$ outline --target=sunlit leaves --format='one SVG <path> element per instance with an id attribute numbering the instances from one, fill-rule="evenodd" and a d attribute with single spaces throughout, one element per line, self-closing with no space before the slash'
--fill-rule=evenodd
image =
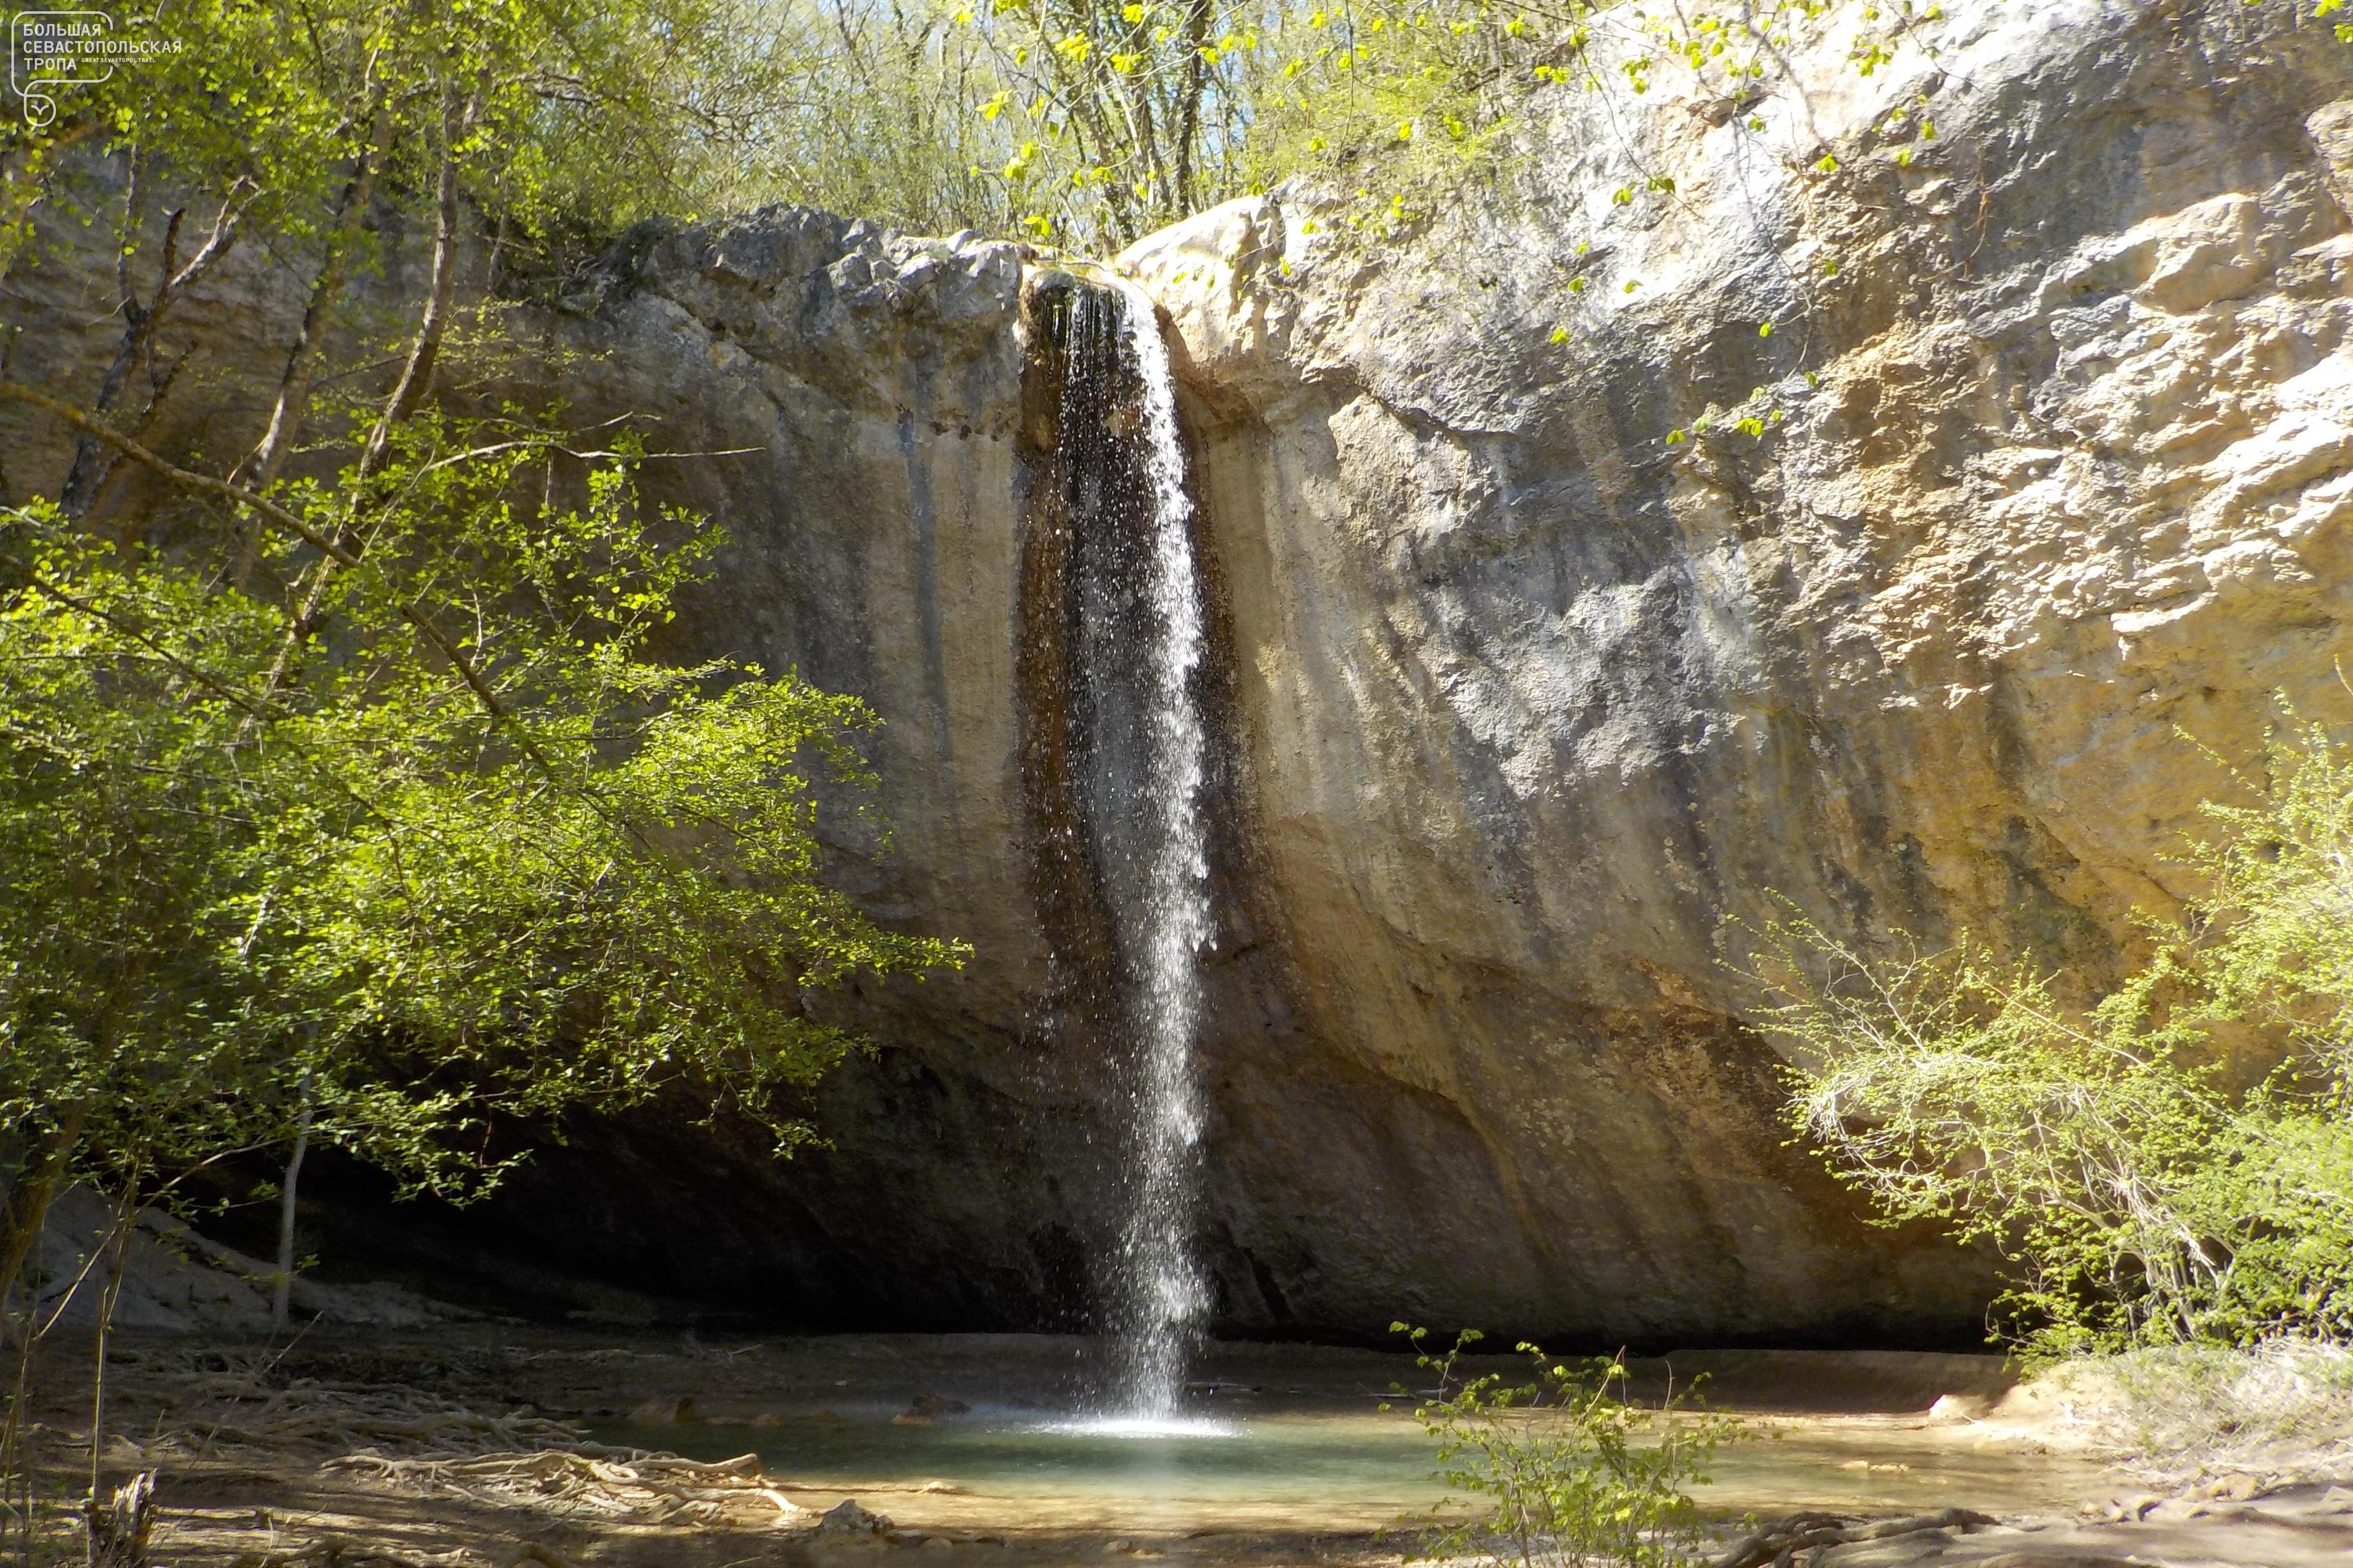
<path id="1" fill-rule="evenodd" d="M 1794 914 L 1763 931 L 1757 973 L 1778 1000 L 1767 1018 L 1799 1051 L 1793 1118 L 1886 1219 L 1931 1218 L 2000 1247 L 2014 1265 L 2006 1330 L 2042 1354 L 2178 1341 L 2243 1342 L 2281 1333 L 2353 1338 L 2353 758 L 2317 724 L 2288 727 L 2267 749 L 2253 803 L 2209 806 L 2217 832 L 2187 850 L 2208 890 L 2181 918 L 2147 921 L 2154 954 L 2117 989 L 2090 1005 L 2063 1001 L 2047 969 L 2031 960 L 2004 960 L 1970 937 L 1928 951 L 1898 933 L 1873 947 L 1835 937 Z"/>
<path id="2" fill-rule="evenodd" d="M 1466 1331 L 1442 1357 L 1423 1351 L 1426 1331 L 1395 1324 L 1391 1331 L 1409 1334 L 1429 1389 L 1419 1396 L 1414 1417 L 1438 1445 L 1439 1479 L 1450 1490 L 1484 1504 L 1466 1520 L 1442 1526 L 1420 1554 L 1440 1561 L 1474 1555 L 1523 1568 L 1577 1568 L 1605 1563 L 1636 1568 L 1670 1568 L 1694 1561 L 1704 1532 L 1692 1489 L 1707 1484 L 1718 1448 L 1749 1436 L 1740 1422 L 1697 1409 L 1687 1390 L 1649 1406 L 1635 1400 L 1623 1359 L 1556 1360 L 1530 1342 L 1514 1347 L 1530 1363 L 1531 1382 L 1516 1386 L 1496 1373 L 1472 1375 L 1461 1362 L 1483 1335 Z"/>
<path id="3" fill-rule="evenodd" d="M 715 532 L 638 500 L 634 440 L 622 437 L 579 478 L 577 505 L 517 504 L 517 479 L 579 445 L 530 430 L 425 418 L 402 430 L 367 555 L 323 599 L 338 636 L 281 684 L 282 615 L 223 584 L 198 546 L 178 560 L 142 559 L 79 534 L 45 506 L 0 519 L 0 1118 L 25 1136 L 79 1106 L 79 1167 L 103 1179 L 200 1161 L 282 1137 L 299 1097 L 312 1103 L 317 1131 L 420 1184 L 459 1189 L 488 1178 L 474 1132 L 488 1111 L 548 1116 L 575 1103 L 622 1104 L 677 1082 L 767 1119 L 787 1142 L 800 1135 L 774 1092 L 812 1080 L 855 1042 L 807 1016 L 803 996 L 856 970 L 901 973 L 954 960 L 950 947 L 880 930 L 818 879 L 817 777 L 856 791 L 871 784 L 853 742 L 873 721 L 856 700 L 725 665 L 678 669 L 647 653 L 681 589 L 706 572 Z M 327 532 L 354 490 L 351 473 L 288 492 Z M 496 696 L 497 712 L 406 620 L 432 616 Z"/>

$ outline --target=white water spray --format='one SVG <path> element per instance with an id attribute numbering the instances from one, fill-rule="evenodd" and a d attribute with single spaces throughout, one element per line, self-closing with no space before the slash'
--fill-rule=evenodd
<path id="1" fill-rule="evenodd" d="M 1143 653 L 1149 695 L 1149 768 L 1143 782 L 1150 830 L 1147 894 L 1133 944 L 1139 1076 L 1136 1090 L 1136 1174 L 1123 1244 L 1134 1294 L 1123 1393 L 1129 1415 L 1164 1421 L 1176 1415 L 1183 1392 L 1186 1356 L 1208 1303 L 1207 1289 L 1192 1250 L 1197 1150 L 1203 1120 L 1193 1053 L 1203 1002 L 1197 956 L 1210 936 L 1206 847 L 1199 800 L 1206 763 L 1206 735 L 1192 681 L 1203 655 L 1204 618 L 1169 359 L 1153 301 L 1133 284 L 1117 284 L 1142 389 L 1144 466 L 1152 493 L 1149 603 L 1156 634 Z"/>
<path id="2" fill-rule="evenodd" d="M 1075 659 L 1085 817 L 1116 946 L 1115 977 L 1130 1142 L 1123 1184 L 1125 1204 L 1110 1293 L 1114 1356 L 1103 1426 L 1127 1432 L 1176 1431 L 1188 1357 L 1208 1302 L 1193 1249 L 1202 1108 L 1194 1055 L 1204 1000 L 1198 957 L 1211 935 L 1201 796 L 1208 749 L 1195 684 L 1204 650 L 1204 614 L 1169 360 L 1152 301 L 1124 281 L 1076 291 L 1071 304 L 1062 429 L 1077 552 Z"/>

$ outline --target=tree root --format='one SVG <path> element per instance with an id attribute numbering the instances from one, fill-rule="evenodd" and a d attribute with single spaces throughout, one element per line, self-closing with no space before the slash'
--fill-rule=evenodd
<path id="1" fill-rule="evenodd" d="M 433 1564 L 362 1545 L 341 1534 L 329 1534 L 292 1552 L 243 1552 L 232 1560 L 228 1568 L 435 1568 Z"/>
<path id="2" fill-rule="evenodd" d="M 556 1504 L 565 1512 L 588 1512 L 611 1519 L 659 1523 L 688 1514 L 714 1522 L 741 1502 L 754 1502 L 776 1510 L 777 1523 L 792 1521 L 807 1512 L 786 1500 L 761 1472 L 757 1455 L 747 1454 L 719 1463 L 697 1461 L 668 1454 L 583 1443 L 561 1448 L 458 1456 L 393 1457 L 371 1448 L 327 1461 L 327 1468 L 354 1470 L 388 1484 L 424 1492 L 458 1495 L 495 1506 Z"/>
<path id="3" fill-rule="evenodd" d="M 1993 1518 L 1963 1509 L 1949 1509 L 1939 1513 L 1867 1522 L 1838 1515 L 1815 1513 L 1795 1515 L 1742 1540 L 1712 1563 L 1711 1568 L 1792 1568 L 1798 1553 L 1835 1545 L 1881 1540 L 1933 1530 L 1981 1528 L 1998 1523 Z"/>
<path id="4" fill-rule="evenodd" d="M 586 1428 L 539 1415 L 527 1407 L 502 1415 L 488 1415 L 440 1395 L 401 1385 L 354 1386 L 301 1378 L 280 1386 L 269 1386 L 251 1370 L 166 1372 L 157 1379 L 169 1388 L 182 1442 L 202 1448 L 214 1444 L 268 1449 L 343 1451 L 368 1447 L 445 1453 L 509 1452 L 586 1443 Z"/>
<path id="5" fill-rule="evenodd" d="M 770 1528 L 812 1523 L 815 1515 L 788 1500 L 753 1452 L 713 1462 L 593 1441 L 583 1426 L 542 1416 L 527 1406 L 491 1415 L 443 1395 L 401 1384 L 360 1385 L 303 1378 L 285 1383 L 267 1382 L 265 1368 L 150 1369 L 145 1381 L 164 1384 L 174 1426 L 140 1450 L 141 1460 L 191 1458 L 216 1448 L 272 1450 L 420 1494 L 455 1496 L 489 1508 L 638 1523 L 689 1522 Z M 321 1561 L 349 1568 L 333 1547 L 315 1543 L 294 1553 L 252 1553 L 232 1568 L 284 1568 Z M 524 1555 L 542 1568 L 570 1568 L 530 1554 Z M 93 1568 L 140 1568 L 128 1560 L 98 1565 Z M 385 1568 L 424 1568 L 385 1558 Z"/>

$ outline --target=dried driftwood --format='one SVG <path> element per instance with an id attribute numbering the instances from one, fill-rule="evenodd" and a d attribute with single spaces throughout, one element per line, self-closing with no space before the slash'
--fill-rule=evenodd
<path id="1" fill-rule="evenodd" d="M 815 1523 L 812 1512 L 795 1504 L 760 1472 L 760 1458 L 751 1452 L 715 1463 L 592 1442 L 585 1426 L 542 1416 L 527 1405 L 497 1416 L 406 1384 L 346 1384 L 303 1377 L 278 1384 L 258 1368 L 185 1368 L 164 1375 L 176 1391 L 176 1436 L 164 1440 L 168 1448 L 267 1448 L 425 1495 L 450 1495 L 497 1507 L 633 1523 L 662 1523 L 683 1518 L 698 1523 Z M 257 1554 L 232 1568 L 296 1568 L 323 1551 L 315 1544 L 290 1554 Z M 132 1563 L 91 1559 L 91 1568 L 137 1568 Z M 422 1568 L 385 1558 L 385 1568 Z M 352 1568 L 337 1552 L 326 1552 L 343 1568 Z"/>
<path id="2" fill-rule="evenodd" d="M 423 1493 L 460 1496 L 487 1505 L 556 1505 L 558 1511 L 589 1513 L 611 1519 L 659 1523 L 685 1515 L 712 1522 L 747 1501 L 773 1509 L 777 1522 L 798 1521 L 807 1512 L 788 1500 L 762 1475 L 757 1456 L 750 1453 L 719 1463 L 697 1461 L 668 1454 L 578 1442 L 561 1447 L 465 1456 L 393 1457 L 370 1448 L 329 1461 L 329 1468 L 351 1469 L 389 1484 Z"/>
<path id="3" fill-rule="evenodd" d="M 1841 1544 L 1877 1540 L 1941 1529 L 1967 1530 L 1996 1524 L 1993 1518 L 1967 1510 L 1950 1509 L 1936 1514 L 1870 1521 L 1826 1513 L 1799 1513 L 1739 1541 L 1710 1568 L 1791 1568 L 1799 1552 Z"/>
<path id="4" fill-rule="evenodd" d="M 580 1425 L 546 1418 L 525 1407 L 493 1416 L 444 1396 L 401 1384 L 360 1385 L 303 1378 L 279 1384 L 266 1381 L 261 1370 L 187 1370 L 169 1378 L 182 1396 L 172 1446 L 266 1449 L 298 1456 L 417 1493 L 451 1495 L 491 1506 L 654 1524 L 684 1518 L 710 1524 L 751 1514 L 762 1524 L 809 1524 L 815 1516 L 786 1499 L 750 1453 L 716 1463 L 593 1442 Z M 237 1568 L 290 1568 L 308 1552 L 283 1557 L 257 1555 Z M 92 1568 L 138 1568 L 134 1563 L 92 1560 Z"/>
<path id="5" fill-rule="evenodd" d="M 174 1378 L 184 1396 L 177 1424 L 200 1445 L 336 1452 L 368 1447 L 438 1453 L 486 1453 L 570 1445 L 586 1440 L 585 1427 L 550 1419 L 525 1409 L 494 1416 L 454 1400 L 402 1385 L 358 1386 L 304 1378 L 271 1387 L 248 1372 L 196 1372 Z"/>

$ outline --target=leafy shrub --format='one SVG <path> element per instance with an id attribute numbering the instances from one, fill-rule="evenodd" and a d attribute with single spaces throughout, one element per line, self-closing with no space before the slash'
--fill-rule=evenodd
<path id="1" fill-rule="evenodd" d="M 1656 1407 L 1634 1403 L 1623 1358 L 1556 1361 L 1530 1342 L 1515 1347 L 1532 1362 L 1534 1382 L 1512 1386 L 1497 1373 L 1466 1376 L 1461 1358 L 1482 1336 L 1470 1330 L 1444 1355 L 1418 1354 L 1417 1365 L 1437 1375 L 1437 1386 L 1415 1409 L 1416 1419 L 1439 1443 L 1439 1479 L 1467 1498 L 1449 1498 L 1440 1508 L 1476 1498 L 1492 1503 L 1486 1513 L 1441 1530 L 1421 1550 L 1430 1558 L 1494 1554 L 1529 1568 L 1585 1568 L 1588 1563 L 1662 1568 L 1697 1560 L 1702 1539 L 1700 1516 L 1688 1489 L 1710 1483 L 1709 1466 L 1718 1447 L 1743 1435 L 1738 1420 L 1689 1410 L 1690 1397 L 1669 1393 Z M 1396 1325 L 1420 1347 L 1428 1331 Z"/>
<path id="2" fill-rule="evenodd" d="M 2038 1355 L 2186 1342 L 2251 1343 L 2273 1335 L 2353 1338 L 2353 756 L 2307 724 L 2274 742 L 2258 805 L 2207 808 L 2221 834 L 2192 845 L 2185 858 L 2208 888 L 2175 921 L 2146 921 L 2156 952 L 2125 984 L 2089 1009 L 2068 1009 L 2029 961 L 2001 959 L 1965 933 L 1946 950 L 1926 952 L 1899 932 L 1893 950 L 1872 953 L 1798 917 L 1767 927 L 1756 975 L 1779 998 L 1768 1024 L 1799 1047 L 1789 1118 L 1888 1223 L 1929 1218 L 1998 1247 L 2016 1268 L 1998 1330 Z"/>

